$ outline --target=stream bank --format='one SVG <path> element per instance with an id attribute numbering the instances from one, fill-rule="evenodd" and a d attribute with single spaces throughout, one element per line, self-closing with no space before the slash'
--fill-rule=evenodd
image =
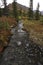
<path id="1" fill-rule="evenodd" d="M 28 33 L 27 32 L 22 30 L 23 26 L 24 25 L 20 22 L 22 21 L 19 21 L 18 26 L 12 29 L 11 31 L 13 34 L 13 35 L 8 46 L 3 53 L 2 59 L 1 60 L 0 65 L 43 65 L 43 47 L 40 46 L 36 44 L 28 38 Z"/>

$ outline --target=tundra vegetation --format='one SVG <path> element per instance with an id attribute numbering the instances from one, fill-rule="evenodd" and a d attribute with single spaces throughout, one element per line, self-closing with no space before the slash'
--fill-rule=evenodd
<path id="1" fill-rule="evenodd" d="M 43 45 L 43 15 L 41 15 L 41 12 L 39 10 L 40 5 L 38 2 L 36 11 L 33 11 L 33 0 L 30 0 L 30 8 L 29 6 L 28 11 L 22 9 L 22 7 L 18 9 L 17 7 L 17 3 L 16 0 L 13 1 L 12 6 L 12 10 L 10 10 L 7 4 L 7 1 L 6 0 L 2 0 L 2 2 L 4 6 L 4 8 L 0 8 L 0 50 L 1 52 L 6 45 L 7 47 L 8 41 L 8 37 L 12 35 L 11 30 L 11 26 L 15 26 L 14 27 L 18 24 L 18 22 L 21 18 L 23 21 L 24 26 L 24 30 L 28 31 L 28 34 L 30 31 L 30 39 L 34 41 L 34 42 L 39 44 L 42 45 Z"/>

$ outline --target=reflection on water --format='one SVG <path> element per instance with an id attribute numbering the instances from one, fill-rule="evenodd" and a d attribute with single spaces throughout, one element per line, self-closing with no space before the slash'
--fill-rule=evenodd
<path id="1" fill-rule="evenodd" d="M 25 43 L 28 39 L 27 40 L 28 35 L 27 32 L 22 30 L 23 26 L 23 22 L 21 21 L 19 21 L 17 27 L 13 28 L 11 32 L 13 33 L 12 39 L 11 42 L 15 42 L 14 41 L 18 43 L 16 44 L 20 46 L 22 43 L 21 41 L 25 41 Z M 27 45 L 28 47 L 28 44 Z"/>
<path id="2" fill-rule="evenodd" d="M 11 31 L 13 34 L 12 38 L 16 39 L 17 41 L 17 39 L 21 40 L 22 39 L 23 41 L 23 37 L 24 39 L 27 35 L 26 31 L 24 31 L 22 30 L 23 26 L 23 25 L 22 21 L 19 21 L 17 27 L 13 28 Z"/>
<path id="3" fill-rule="evenodd" d="M 11 31 L 14 35 L 15 32 L 26 32 L 22 30 L 23 26 L 23 25 L 22 21 L 19 21 L 17 26 L 14 28 L 13 27 Z"/>

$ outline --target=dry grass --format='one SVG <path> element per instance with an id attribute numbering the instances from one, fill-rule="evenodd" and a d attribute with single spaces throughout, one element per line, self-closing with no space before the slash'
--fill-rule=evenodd
<path id="1" fill-rule="evenodd" d="M 10 29 L 9 27 L 13 25 L 16 26 L 17 22 L 16 21 L 13 17 L 9 17 L 4 16 L 0 17 L 0 22 L 4 22 L 3 23 L 7 22 L 9 25 L 8 29 L 9 28 L 7 31 L 4 27 L 1 29 L 0 30 L 0 41 L 1 39 L 3 43 L 0 44 L 0 53 L 2 51 L 4 46 L 7 46 L 8 42 L 8 36 L 12 35 L 11 34 Z"/>
<path id="2" fill-rule="evenodd" d="M 8 36 L 12 35 L 11 34 L 10 30 L 2 30 L 0 33 L 0 39 L 1 41 L 2 39 L 3 43 L 7 44 L 8 38 Z"/>
<path id="3" fill-rule="evenodd" d="M 8 22 L 11 27 L 12 24 L 16 25 L 17 22 L 16 22 L 15 18 L 11 17 L 2 16 L 1 18 L 0 16 L 0 21 L 3 22 Z"/>
<path id="4" fill-rule="evenodd" d="M 30 37 L 34 42 L 38 44 L 43 45 L 43 25 L 41 25 L 39 21 L 34 21 L 36 20 L 30 21 L 29 19 L 29 21 L 25 19 L 23 23 L 24 23 L 24 27 L 29 33 L 30 31 Z"/>

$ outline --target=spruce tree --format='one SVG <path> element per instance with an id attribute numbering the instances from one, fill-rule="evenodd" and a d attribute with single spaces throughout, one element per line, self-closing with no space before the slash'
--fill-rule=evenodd
<path id="1" fill-rule="evenodd" d="M 19 13 L 20 16 L 22 16 L 22 8 L 20 8 Z"/>
<path id="2" fill-rule="evenodd" d="M 28 10 L 28 19 L 33 19 L 33 0 L 30 0 L 30 6 Z"/>
<path id="3" fill-rule="evenodd" d="M 40 19 L 39 8 L 39 4 L 38 2 L 37 9 L 35 15 L 35 19 L 38 20 Z"/>
<path id="4" fill-rule="evenodd" d="M 6 0 L 2 0 L 2 1 L 4 5 L 3 13 L 6 17 L 8 14 L 8 9 Z"/>
<path id="5" fill-rule="evenodd" d="M 0 7 L 0 18 L 2 15 L 2 9 Z"/>
<path id="6" fill-rule="evenodd" d="M 18 22 L 18 13 L 17 8 L 17 4 L 16 0 L 14 0 L 13 5 L 13 15 L 17 22 Z"/>

